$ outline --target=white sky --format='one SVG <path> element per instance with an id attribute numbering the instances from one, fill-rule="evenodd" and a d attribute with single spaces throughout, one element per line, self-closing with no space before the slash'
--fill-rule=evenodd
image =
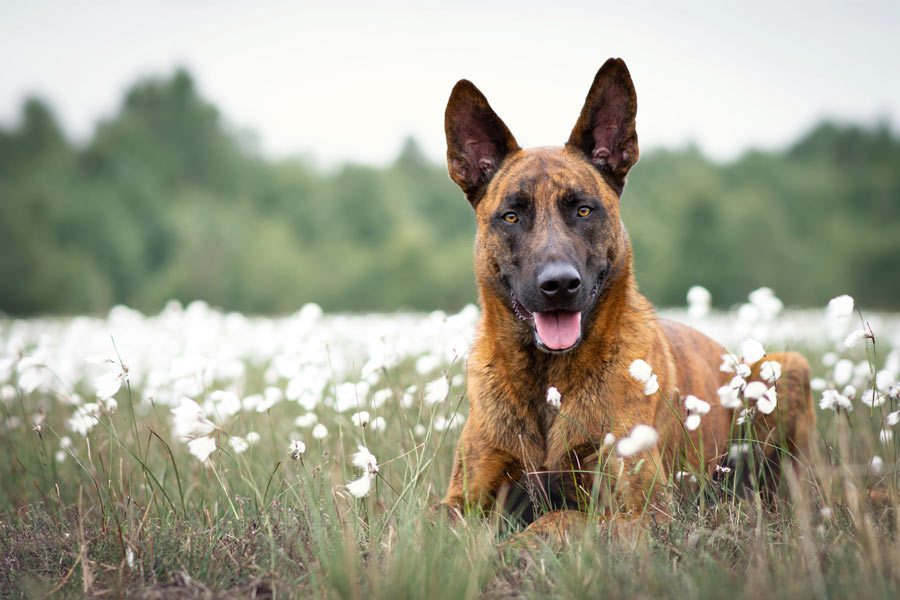
<path id="1" fill-rule="evenodd" d="M 435 161 L 444 155 L 443 110 L 451 88 L 458 78 L 470 78 L 483 92 L 523 146 L 564 143 L 597 68 L 610 56 L 624 57 L 635 81 L 639 98 L 638 130 L 642 148 L 682 146 L 692 140 L 716 159 L 730 159 L 749 147 L 782 147 L 824 116 L 869 124 L 882 117 L 900 123 L 900 1 L 864 3 L 820 1 L 743 2 L 559 2 L 560 8 L 529 0 L 501 4 L 478 0 L 399 2 L 335 2 L 331 9 L 318 2 L 192 0 L 43 2 L 38 0 L 0 0 L 0 125 L 16 123 L 23 98 L 34 93 L 50 101 L 68 133 L 82 141 L 98 120 L 115 112 L 123 91 L 140 76 L 167 74 L 178 64 L 192 71 L 203 94 L 219 107 L 233 127 L 255 131 L 264 153 L 275 156 L 309 152 L 327 166 L 347 159 L 380 165 L 393 159 L 406 135 L 415 135 Z"/>

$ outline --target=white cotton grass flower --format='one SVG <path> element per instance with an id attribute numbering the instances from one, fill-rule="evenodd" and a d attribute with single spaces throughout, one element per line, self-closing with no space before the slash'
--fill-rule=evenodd
<path id="1" fill-rule="evenodd" d="M 358 427 L 364 427 L 369 424 L 370 420 L 370 415 L 368 411 L 360 411 L 355 413 L 351 416 L 351 420 L 354 425 Z"/>
<path id="2" fill-rule="evenodd" d="M 464 423 L 465 419 L 462 415 L 455 413 L 447 417 L 439 416 L 435 417 L 432 425 L 435 431 L 441 432 L 451 430 L 456 428 Z"/>
<path id="3" fill-rule="evenodd" d="M 888 392 L 886 392 L 886 396 L 897 399 L 900 399 L 900 383 L 897 383 L 890 388 Z"/>
<path id="4" fill-rule="evenodd" d="M 652 372 L 652 368 L 647 362 L 642 359 L 636 359 L 629 365 L 629 373 L 633 379 L 641 383 L 645 383 L 650 379 Z"/>
<path id="5" fill-rule="evenodd" d="M 836 319 L 844 318 L 849 316 L 852 314 L 854 307 L 854 299 L 848 295 L 841 295 L 830 300 L 826 309 L 826 314 L 829 318 Z"/>
<path id="6" fill-rule="evenodd" d="M 737 364 L 739 364 L 737 360 L 729 353 L 721 354 L 722 362 L 719 368 L 719 372 L 730 373 L 734 373 Z"/>
<path id="7" fill-rule="evenodd" d="M 874 475 L 880 475 L 883 471 L 884 460 L 878 455 L 874 455 L 871 460 L 869 464 L 869 471 Z"/>
<path id="8" fill-rule="evenodd" d="M 687 293 L 688 313 L 692 319 L 701 319 L 709 313 L 712 298 L 710 293 L 704 286 L 696 285 L 690 288 Z"/>
<path id="9" fill-rule="evenodd" d="M 724 408 L 732 410 L 743 407 L 743 402 L 741 396 L 746 385 L 745 379 L 740 375 L 735 375 L 728 384 L 720 387 L 717 391 L 721 404 Z"/>
<path id="10" fill-rule="evenodd" d="M 875 387 L 881 392 L 887 394 L 895 383 L 896 382 L 896 378 L 893 372 L 886 369 L 884 369 L 877 372 L 875 382 Z"/>
<path id="11" fill-rule="evenodd" d="M 557 388 L 553 386 L 550 386 L 547 391 L 546 398 L 546 402 L 558 410 L 561 406 L 561 395 Z"/>
<path id="12" fill-rule="evenodd" d="M 643 390 L 645 395 L 651 395 L 655 393 L 659 390 L 657 375 L 652 372 L 652 368 L 647 362 L 642 359 L 637 359 L 629 365 L 629 373 L 633 379 L 640 383 L 644 386 Z"/>
<path id="13" fill-rule="evenodd" d="M 840 409 L 851 411 L 853 410 L 853 405 L 850 399 L 833 389 L 827 389 L 823 391 L 819 405 L 822 410 L 829 410 L 836 411 Z"/>
<path id="14" fill-rule="evenodd" d="M 766 384 L 760 381 L 750 381 L 744 389 L 744 397 L 753 400 L 757 400 L 766 394 L 768 388 Z"/>
<path id="15" fill-rule="evenodd" d="M 385 389 L 381 389 L 374 392 L 370 400 L 369 405 L 376 410 L 382 407 L 387 401 L 393 397 L 393 390 L 386 388 Z"/>
<path id="16" fill-rule="evenodd" d="M 450 389 L 449 382 L 446 376 L 442 376 L 432 381 L 427 383 L 425 387 L 425 402 L 430 405 L 444 402 L 448 397 Z"/>
<path id="17" fill-rule="evenodd" d="M 885 422 L 890 426 L 896 426 L 900 421 L 900 411 L 894 411 L 890 413 L 885 417 Z"/>
<path id="18" fill-rule="evenodd" d="M 828 352 L 822 355 L 821 361 L 823 366 L 830 367 L 834 366 L 837 362 L 839 358 L 838 354 L 834 352 Z"/>
<path id="19" fill-rule="evenodd" d="M 379 432 L 383 432 L 386 428 L 386 421 L 384 417 L 378 416 L 371 421 L 369 427 L 372 431 Z"/>
<path id="20" fill-rule="evenodd" d="M 117 368 L 93 379 L 93 384 L 95 388 L 97 397 L 103 400 L 111 398 L 119 391 L 126 377 L 125 373 L 121 369 Z"/>
<path id="21" fill-rule="evenodd" d="M 684 423 L 686 429 L 690 431 L 694 431 L 700 427 L 701 421 L 701 415 L 693 413 L 687 416 Z"/>
<path id="22" fill-rule="evenodd" d="M 874 408 L 879 407 L 884 405 L 887 399 L 884 395 L 880 394 L 877 390 L 871 388 L 864 391 L 860 398 L 860 401 L 867 406 Z M 849 397 L 852 395 L 847 394 L 845 389 L 844 395 Z"/>
<path id="23" fill-rule="evenodd" d="M 611 446 L 615 443 L 616 439 L 615 435 L 611 433 L 607 433 L 604 437 L 602 447 L 607 447 Z"/>
<path id="24" fill-rule="evenodd" d="M 762 413 L 767 415 L 772 413 L 777 406 L 777 395 L 776 388 L 773 386 L 768 388 L 764 394 L 757 399 L 757 409 Z"/>
<path id="25" fill-rule="evenodd" d="M 68 419 L 67 424 L 68 428 L 73 432 L 85 437 L 99 421 L 100 407 L 98 403 L 86 403 L 76 408 L 74 414 Z"/>
<path id="26" fill-rule="evenodd" d="M 648 425 L 640 424 L 632 428 L 628 436 L 620 440 L 616 446 L 616 451 L 620 457 L 629 457 L 652 448 L 656 445 L 659 439 L 658 432 L 652 427 Z"/>
<path id="27" fill-rule="evenodd" d="M 845 339 L 843 343 L 845 348 L 851 348 L 857 345 L 864 340 L 870 336 L 865 330 L 861 329 L 857 329 L 848 334 Z"/>
<path id="28" fill-rule="evenodd" d="M 255 446 L 261 441 L 261 437 L 259 433 L 254 431 L 251 431 L 246 434 L 245 438 L 250 446 Z"/>
<path id="29" fill-rule="evenodd" d="M 879 434 L 879 439 L 881 443 L 885 444 L 889 444 L 893 438 L 893 434 L 892 430 L 888 429 L 882 429 Z"/>
<path id="30" fill-rule="evenodd" d="M 306 451 L 306 447 L 305 443 L 300 440 L 293 440 L 290 444 L 288 449 L 290 457 L 294 460 L 300 460 L 305 452 Z"/>
<path id="31" fill-rule="evenodd" d="M 295 418 L 294 423 L 295 426 L 301 428 L 308 428 L 314 426 L 318 421 L 317 413 L 309 412 Z"/>
<path id="32" fill-rule="evenodd" d="M 764 346 L 759 341 L 752 338 L 748 338 L 741 343 L 741 355 L 744 363 L 751 364 L 755 363 L 763 358 L 766 353 Z"/>
<path id="33" fill-rule="evenodd" d="M 774 383 L 781 377 L 782 371 L 781 364 L 777 361 L 767 360 L 760 363 L 760 377 L 765 381 L 769 383 Z"/>
<path id="34" fill-rule="evenodd" d="M 321 423 L 317 423 L 313 428 L 311 434 L 314 439 L 321 440 L 328 436 L 328 430 L 326 426 Z"/>
<path id="35" fill-rule="evenodd" d="M 684 401 L 684 407 L 691 412 L 696 413 L 699 415 L 704 415 L 708 413 L 710 408 L 709 402 L 700 399 L 692 394 L 688 394 Z"/>
<path id="36" fill-rule="evenodd" d="M 722 407 L 731 410 L 743 407 L 743 403 L 740 397 L 740 390 L 728 385 L 719 387 L 717 391 Z"/>
<path id="37" fill-rule="evenodd" d="M 23 394 L 29 394 L 45 384 L 47 366 L 37 358 L 30 356 L 25 356 L 19 362 L 16 368 L 17 374 L 17 385 Z"/>
<path id="38" fill-rule="evenodd" d="M 352 464 L 356 467 L 363 470 L 361 477 L 348 483 L 346 487 L 350 494 L 357 498 L 362 498 L 370 494 L 372 482 L 378 472 L 377 459 L 365 446 L 359 445 L 358 450 L 352 457 Z"/>
<path id="39" fill-rule="evenodd" d="M 748 441 L 743 443 L 734 443 L 730 446 L 728 454 L 731 461 L 735 462 L 742 458 L 745 455 L 750 453 L 751 449 L 751 445 Z"/>
<path id="40" fill-rule="evenodd" d="M 211 434 L 216 428 L 215 424 L 206 417 L 205 411 L 194 401 L 187 397 L 182 397 L 179 405 L 171 410 L 174 420 L 174 429 L 177 436 L 185 438 L 205 436 Z"/>
<path id="41" fill-rule="evenodd" d="M 685 398 L 684 402 L 685 408 L 689 413 L 685 421 L 685 426 L 690 432 L 698 429 L 701 423 L 701 417 L 709 412 L 711 408 L 710 404 L 689 393 Z"/>
<path id="42" fill-rule="evenodd" d="M 244 438 L 237 436 L 233 436 L 228 439 L 230 445 L 232 449 L 236 454 L 240 454 L 244 452 L 248 449 L 250 445 L 248 441 Z"/>
<path id="43" fill-rule="evenodd" d="M 783 302 L 776 296 L 771 288 L 767 287 L 761 287 L 749 293 L 748 298 L 750 304 L 756 308 L 761 318 L 765 320 L 772 320 L 781 312 L 784 307 Z"/>
<path id="44" fill-rule="evenodd" d="M 852 361 L 845 359 L 841 359 L 835 363 L 832 374 L 832 378 L 835 384 L 840 385 L 844 385 L 850 382 L 853 377 L 854 366 Z"/>
<path id="45" fill-rule="evenodd" d="M 209 402 L 216 415 L 221 418 L 226 418 L 237 414 L 241 409 L 241 401 L 237 394 L 232 391 L 224 390 L 215 390 L 209 394 Z"/>
<path id="46" fill-rule="evenodd" d="M 440 367 L 441 361 L 437 356 L 430 354 L 425 354 L 416 360 L 415 367 L 416 371 L 421 375 L 427 375 L 438 369 Z"/>
<path id="47" fill-rule="evenodd" d="M 202 462 L 206 461 L 211 454 L 216 450 L 216 442 L 214 438 L 210 436 L 205 436 L 192 439 L 187 443 L 189 452 Z"/>

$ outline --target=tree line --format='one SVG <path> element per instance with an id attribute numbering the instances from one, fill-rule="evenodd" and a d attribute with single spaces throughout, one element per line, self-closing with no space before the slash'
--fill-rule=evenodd
<path id="1" fill-rule="evenodd" d="M 412 138 L 386 168 L 351 164 L 326 172 L 304 158 L 266 159 L 224 121 L 218 109 L 199 95 L 189 73 L 178 71 L 168 77 L 142 80 L 128 90 L 117 113 L 98 125 L 88 141 L 77 145 L 65 136 L 50 106 L 36 98 L 24 102 L 20 123 L 0 131 L 0 311 L 11 315 L 98 313 L 120 302 L 152 313 L 170 299 L 202 299 L 223 308 L 255 313 L 286 313 L 311 300 L 336 311 L 457 308 L 476 299 L 472 267 L 474 216 L 462 194 L 448 179 L 445 166 L 428 161 Z M 645 152 L 630 177 L 620 206 L 635 249 L 637 275 L 643 292 L 658 305 L 683 305 L 686 290 L 695 283 L 709 288 L 717 305 L 726 307 L 745 298 L 749 290 L 768 284 L 790 305 L 820 305 L 838 293 L 850 293 L 867 308 L 900 309 L 900 142 L 886 123 L 870 127 L 822 122 L 783 151 L 750 152 L 726 165 L 710 161 L 694 148 Z"/>

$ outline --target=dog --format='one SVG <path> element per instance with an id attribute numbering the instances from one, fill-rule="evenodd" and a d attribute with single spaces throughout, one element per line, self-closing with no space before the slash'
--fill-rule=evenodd
<path id="1" fill-rule="evenodd" d="M 597 72 L 581 112 L 565 146 L 522 149 L 480 91 L 468 80 L 460 80 L 453 89 L 445 113 L 448 172 L 474 209 L 477 223 L 474 257 L 481 314 L 467 366 L 470 413 L 459 439 L 448 490 L 440 506 L 453 510 L 519 507 L 517 515 L 535 533 L 557 530 L 585 518 L 585 497 L 604 489 L 613 500 L 601 518 L 631 520 L 646 514 L 677 470 L 712 476 L 725 468 L 732 442 L 750 428 L 762 456 L 777 468 L 779 447 L 796 459 L 807 453 L 815 420 L 808 363 L 802 355 L 790 352 L 767 355 L 742 374 L 746 382 L 761 380 L 762 362 L 769 361 L 765 390 L 774 381 L 776 406 L 767 414 L 749 398 L 725 408 L 720 401 L 719 388 L 733 382 L 734 373 L 723 372 L 724 348 L 695 329 L 656 317 L 650 303 L 638 291 L 632 267 L 632 247 L 618 211 L 628 172 L 640 157 L 635 126 L 637 99 L 630 73 L 622 59 L 609 59 Z M 697 429 L 686 427 L 688 396 L 708 404 Z M 649 425 L 659 438 L 650 449 L 628 437 L 637 425 Z M 635 376 L 629 371 L 640 358 L 653 370 Z M 560 395 L 559 408 L 547 400 L 551 386 Z M 744 405 L 752 425 L 736 424 Z M 781 376 L 774 380 L 772 363 L 780 365 Z M 521 490 L 528 489 L 524 510 Z"/>

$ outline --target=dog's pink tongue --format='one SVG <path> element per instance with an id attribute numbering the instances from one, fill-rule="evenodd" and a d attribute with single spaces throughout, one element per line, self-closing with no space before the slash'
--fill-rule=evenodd
<path id="1" fill-rule="evenodd" d="M 580 332 L 580 322 L 581 312 L 570 312 L 561 311 L 534 312 L 535 327 L 542 343 L 549 348 L 555 350 L 567 349 L 577 342 Z"/>

